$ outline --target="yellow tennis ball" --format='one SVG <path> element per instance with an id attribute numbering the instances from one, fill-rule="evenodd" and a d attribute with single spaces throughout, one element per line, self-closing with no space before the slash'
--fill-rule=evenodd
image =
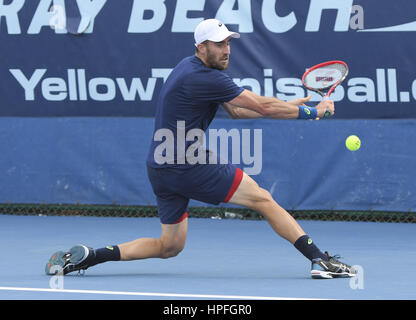
<path id="1" fill-rule="evenodd" d="M 346 147 L 351 151 L 355 151 L 359 149 L 361 145 L 361 141 L 358 136 L 354 135 L 350 135 L 346 140 L 345 143 Z"/>

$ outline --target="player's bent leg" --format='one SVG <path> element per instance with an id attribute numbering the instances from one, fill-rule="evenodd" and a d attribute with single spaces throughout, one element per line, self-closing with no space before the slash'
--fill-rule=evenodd
<path id="1" fill-rule="evenodd" d="M 179 223 L 173 224 L 162 224 L 162 234 L 160 239 L 162 248 L 161 249 L 161 258 L 168 258 L 177 256 L 184 248 L 185 246 L 187 234 L 188 218 L 186 218 Z"/>
<path id="2" fill-rule="evenodd" d="M 300 226 L 292 216 L 276 202 L 268 191 L 260 187 L 251 177 L 244 173 L 240 184 L 228 202 L 249 208 L 262 214 L 267 220 L 273 229 L 281 236 L 293 244 L 298 238 L 306 234 L 305 233 Z"/>
<path id="3" fill-rule="evenodd" d="M 119 245 L 121 260 L 125 261 L 152 258 L 169 258 L 178 255 L 183 249 L 185 245 L 187 233 L 188 219 L 185 218 L 181 221 L 174 224 L 162 224 L 162 233 L 160 238 L 141 238 L 125 243 Z"/>
<path id="4" fill-rule="evenodd" d="M 63 274 L 67 274 L 71 272 L 85 270 L 97 264 L 109 261 L 124 261 L 151 258 L 167 258 L 174 257 L 182 251 L 185 245 L 187 233 L 187 215 L 185 214 L 176 224 L 162 224 L 162 233 L 160 238 L 142 238 L 115 246 L 109 246 L 95 250 L 92 248 L 82 245 L 76 245 L 67 251 L 59 251 L 54 253 L 48 261 L 45 267 L 45 273 L 48 275 Z"/>

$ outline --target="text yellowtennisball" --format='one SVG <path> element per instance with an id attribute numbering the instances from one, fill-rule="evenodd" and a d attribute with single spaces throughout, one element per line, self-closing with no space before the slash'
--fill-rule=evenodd
<path id="1" fill-rule="evenodd" d="M 345 143 L 346 147 L 351 151 L 355 151 L 359 149 L 361 145 L 361 141 L 358 136 L 354 135 L 350 135 L 346 140 Z"/>

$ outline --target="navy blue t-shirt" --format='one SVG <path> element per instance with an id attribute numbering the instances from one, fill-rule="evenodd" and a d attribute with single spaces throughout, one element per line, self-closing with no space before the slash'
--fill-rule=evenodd
<path id="1" fill-rule="evenodd" d="M 196 56 L 190 56 L 182 60 L 172 71 L 161 90 L 157 103 L 154 134 L 147 159 L 147 165 L 154 168 L 169 167 L 186 167 L 191 165 L 184 157 L 182 151 L 187 149 L 193 142 L 184 140 L 184 136 L 192 129 L 206 130 L 213 119 L 221 103 L 230 101 L 239 95 L 245 89 L 237 86 L 229 76 L 222 71 L 206 67 L 202 61 Z M 178 141 L 180 145 L 179 150 L 177 145 Z"/>

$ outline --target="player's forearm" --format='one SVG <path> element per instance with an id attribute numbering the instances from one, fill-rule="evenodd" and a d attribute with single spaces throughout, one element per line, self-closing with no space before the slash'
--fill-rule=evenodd
<path id="1" fill-rule="evenodd" d="M 237 118 L 240 119 L 250 119 L 263 118 L 263 115 L 259 114 L 259 113 L 252 110 L 240 107 L 238 107 L 236 108 Z"/>
<path id="2" fill-rule="evenodd" d="M 279 119 L 294 119 L 298 118 L 299 114 L 299 107 L 289 103 L 276 98 L 262 97 L 259 102 L 260 104 L 260 109 L 263 116 L 270 118 Z"/>
<path id="3" fill-rule="evenodd" d="M 264 117 L 280 119 L 294 119 L 298 118 L 299 114 L 299 108 L 297 105 L 289 103 L 273 97 L 264 97 L 256 94 L 248 90 L 244 90 L 241 94 L 230 102 L 233 105 L 248 109 L 257 113 Z"/>
<path id="4" fill-rule="evenodd" d="M 229 103 L 223 103 L 224 108 L 231 117 L 233 119 L 247 119 L 262 118 L 263 116 L 257 112 L 254 111 L 243 107 L 239 107 L 231 104 Z"/>

